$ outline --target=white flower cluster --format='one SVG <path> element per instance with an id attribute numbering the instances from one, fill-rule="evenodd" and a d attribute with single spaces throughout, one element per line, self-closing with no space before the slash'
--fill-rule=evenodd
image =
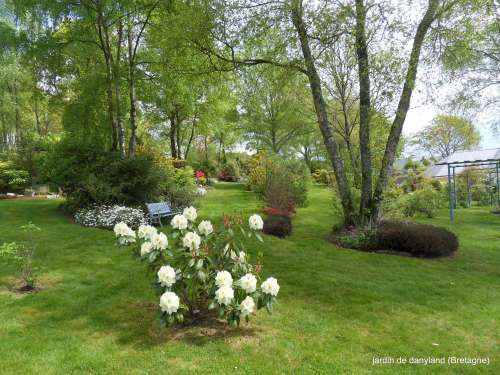
<path id="1" fill-rule="evenodd" d="M 213 232 L 213 227 L 210 221 L 206 220 L 202 220 L 198 226 L 198 231 L 203 235 L 207 236 Z"/>
<path id="2" fill-rule="evenodd" d="M 161 309 L 161 311 L 165 312 L 169 314 L 176 313 L 179 308 L 180 304 L 180 300 L 178 296 L 173 292 L 168 291 L 164 293 L 163 293 L 161 297 L 160 296 L 160 301 L 159 305 Z"/>
<path id="3" fill-rule="evenodd" d="M 174 243 L 171 251 L 159 254 L 169 248 L 169 239 L 166 234 L 160 232 L 154 227 L 143 222 L 139 223 L 137 232 L 133 231 L 124 220 L 114 224 L 114 230 L 120 244 L 128 244 L 139 240 L 138 247 L 141 257 L 149 257 L 149 261 L 154 264 L 157 260 L 166 257 L 172 257 L 183 248 L 189 250 L 192 254 L 182 253 L 182 259 L 189 259 L 189 263 L 199 280 L 210 283 L 210 276 L 214 271 L 211 264 L 202 257 L 198 258 L 200 246 L 204 243 L 210 247 L 217 238 L 210 236 L 215 232 L 211 221 L 203 220 L 197 224 L 198 212 L 194 207 L 186 207 L 182 214 L 174 216 L 171 221 L 172 229 L 180 231 L 169 236 Z M 247 319 L 260 306 L 268 306 L 278 294 L 280 287 L 276 279 L 271 276 L 258 287 L 258 280 L 252 266 L 248 262 L 248 255 L 243 251 L 234 251 L 229 241 L 219 255 L 224 258 L 223 264 L 228 261 L 230 266 L 216 272 L 215 277 L 211 281 L 215 283 L 216 289 L 214 295 L 204 297 L 212 297 L 219 306 L 230 311 L 239 310 L 239 316 Z M 175 291 L 182 290 L 186 287 L 184 281 L 193 277 L 189 270 L 174 269 L 170 264 L 160 266 L 157 272 L 157 283 L 165 289 L 160 298 L 159 305 L 162 312 L 166 314 L 169 322 L 182 321 L 183 317 L 183 309 L 190 308 L 180 304 L 180 299 Z M 263 219 L 258 215 L 252 215 L 248 222 L 250 229 L 255 231 L 263 229 Z M 172 264 L 177 264 L 174 257 Z"/>
<path id="4" fill-rule="evenodd" d="M 252 230 L 262 230 L 264 225 L 263 220 L 260 215 L 254 214 L 249 219 L 249 225 Z"/>
<path id="5" fill-rule="evenodd" d="M 139 209 L 116 205 L 111 206 L 105 205 L 94 206 L 81 209 L 75 214 L 74 218 L 76 222 L 84 226 L 111 229 L 118 223 L 123 222 L 130 227 L 135 228 L 147 224 L 148 220 L 144 212 L 140 209 Z"/>
<path id="6" fill-rule="evenodd" d="M 200 237 L 197 233 L 193 232 L 189 232 L 187 233 L 186 233 L 182 240 L 183 246 L 193 251 L 198 250 L 201 242 L 201 238 Z"/>
<path id="7" fill-rule="evenodd" d="M 138 238 L 143 240 L 150 241 L 152 240 L 153 236 L 157 234 L 157 232 L 156 228 L 150 225 L 140 225 L 138 229 L 137 234 Z"/>
<path id="8" fill-rule="evenodd" d="M 191 206 L 192 207 L 188 207 L 183 210 L 183 215 L 188 221 L 193 222 L 196 220 L 197 216 L 197 212 L 196 208 Z"/>
<path id="9" fill-rule="evenodd" d="M 175 229 L 181 230 L 185 230 L 187 227 L 188 226 L 188 222 L 185 216 L 183 215 L 176 215 L 172 218 L 171 222 L 171 226 Z"/>
<path id="10" fill-rule="evenodd" d="M 122 222 L 115 224 L 114 228 L 113 228 L 115 235 L 118 239 L 121 245 L 122 244 L 127 244 L 132 243 L 136 241 L 136 233 L 130 228 L 129 228 L 127 224 L 123 222 Z"/>
<path id="11" fill-rule="evenodd" d="M 261 286 L 261 289 L 263 293 L 268 294 L 272 296 L 277 296 L 278 293 L 280 289 L 280 287 L 277 281 L 274 277 L 270 277 L 264 281 Z"/>
<path id="12" fill-rule="evenodd" d="M 170 287 L 175 283 L 176 279 L 176 272 L 173 268 L 168 265 L 166 266 L 162 266 L 159 270 L 157 274 L 160 285 L 167 287 Z"/>
<path id="13" fill-rule="evenodd" d="M 215 283 L 218 288 L 215 293 L 215 300 L 221 305 L 227 306 L 230 305 L 234 298 L 233 279 L 231 273 L 225 270 L 217 272 L 215 279 Z M 257 290 L 257 279 L 252 273 L 247 273 L 238 280 L 235 284 L 245 291 L 248 295 L 253 293 Z M 280 288 L 275 278 L 270 277 L 262 283 L 261 288 L 262 292 L 271 296 L 276 297 Z M 255 310 L 255 300 L 249 295 L 238 306 L 243 317 L 250 315 Z"/>

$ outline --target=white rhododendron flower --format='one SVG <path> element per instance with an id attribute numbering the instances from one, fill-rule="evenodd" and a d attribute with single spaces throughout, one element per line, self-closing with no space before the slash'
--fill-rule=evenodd
<path id="1" fill-rule="evenodd" d="M 190 221 L 193 222 L 196 220 L 197 216 L 197 211 L 195 207 L 191 206 L 192 207 L 188 207 L 183 210 L 183 216 Z"/>
<path id="2" fill-rule="evenodd" d="M 133 232 L 128 226 L 127 224 L 123 222 L 118 222 L 120 223 L 115 224 L 114 228 L 114 232 L 116 236 L 117 237 L 121 236 L 125 236 L 129 235 L 131 231 Z"/>
<path id="3" fill-rule="evenodd" d="M 213 231 L 213 227 L 210 221 L 204 220 L 203 221 L 202 220 L 198 226 L 198 229 L 201 234 L 206 236 L 212 233 Z"/>
<path id="4" fill-rule="evenodd" d="M 118 242 L 123 245 L 125 245 L 131 243 L 136 242 L 136 235 L 134 231 L 130 228 L 129 228 L 127 224 L 123 222 L 118 222 L 114 227 L 115 236 L 118 238 Z"/>
<path id="5" fill-rule="evenodd" d="M 141 245 L 140 254 L 142 256 L 144 256 L 148 254 L 153 250 L 153 246 L 151 242 L 145 242 Z"/>
<path id="6" fill-rule="evenodd" d="M 186 217 L 182 215 L 176 215 L 172 218 L 171 223 L 172 227 L 175 229 L 183 230 L 187 228 L 188 222 Z"/>
<path id="7" fill-rule="evenodd" d="M 145 240 L 150 241 L 152 238 L 157 232 L 156 228 L 150 225 L 140 225 L 137 232 L 138 237 Z"/>
<path id="8" fill-rule="evenodd" d="M 250 294 L 251 293 L 255 292 L 257 284 L 257 280 L 255 276 L 250 273 L 247 273 L 247 274 L 240 278 L 239 283 L 241 287 L 245 292 Z"/>
<path id="9" fill-rule="evenodd" d="M 270 277 L 264 281 L 261 286 L 262 292 L 266 294 L 269 294 L 276 297 L 279 291 L 280 287 L 277 281 L 274 277 Z"/>
<path id="10" fill-rule="evenodd" d="M 226 305 L 226 306 L 230 304 L 234 297 L 234 290 L 229 286 L 221 286 L 215 293 L 215 297 L 218 303 L 222 305 Z"/>
<path id="11" fill-rule="evenodd" d="M 198 250 L 199 247 L 201 242 L 201 238 L 200 237 L 197 233 L 193 232 L 187 232 L 183 238 L 183 246 L 188 248 L 191 250 Z"/>
<path id="12" fill-rule="evenodd" d="M 238 257 L 238 259 L 237 260 L 242 263 L 244 263 L 246 260 L 246 253 L 242 251 L 240 251 Z"/>
<path id="13" fill-rule="evenodd" d="M 262 219 L 260 215 L 256 214 L 253 214 L 249 219 L 249 225 L 252 230 L 262 230 L 264 224 Z"/>
<path id="14" fill-rule="evenodd" d="M 160 298 L 160 303 L 159 305 L 162 311 L 167 313 L 170 314 L 177 312 L 177 311 L 179 307 L 179 303 L 180 301 L 178 296 L 173 292 L 167 291 Z"/>
<path id="15" fill-rule="evenodd" d="M 240 307 L 241 315 L 244 317 L 249 315 L 252 314 L 255 308 L 255 303 L 253 298 L 249 296 L 248 296 L 241 302 Z"/>
<path id="16" fill-rule="evenodd" d="M 171 267 L 167 265 L 168 266 L 162 266 L 157 273 L 159 282 L 163 286 L 169 287 L 173 285 L 175 283 L 176 279 L 176 274 L 175 270 Z"/>
<path id="17" fill-rule="evenodd" d="M 231 287 L 233 282 L 233 280 L 231 275 L 228 271 L 222 270 L 224 271 L 218 271 L 216 275 L 215 282 L 218 287 L 222 287 L 226 286 Z"/>
<path id="18" fill-rule="evenodd" d="M 154 235 L 153 236 L 151 240 L 152 245 L 154 249 L 160 250 L 164 250 L 167 248 L 168 244 L 168 240 L 167 236 L 163 233 L 159 232 Z"/>

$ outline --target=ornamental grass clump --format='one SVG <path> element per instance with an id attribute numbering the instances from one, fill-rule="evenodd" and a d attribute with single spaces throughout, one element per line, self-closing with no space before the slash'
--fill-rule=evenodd
<path id="1" fill-rule="evenodd" d="M 135 254 L 150 266 L 155 274 L 154 285 L 160 293 L 159 303 L 160 321 L 167 326 L 182 323 L 196 324 L 210 317 L 225 318 L 230 325 L 239 325 L 242 320 L 248 321 L 259 309 L 265 308 L 270 314 L 280 287 L 276 279 L 271 277 L 261 282 L 260 274 L 262 269 L 259 255 L 256 264 L 252 264 L 245 248 L 245 241 L 253 238 L 263 241 L 259 233 L 263 228 L 263 219 L 258 215 L 252 215 L 245 225 L 241 216 L 224 215 L 223 225 L 216 229 L 209 220 L 198 220 L 198 214 L 194 206 L 184 209 L 183 214 L 174 216 L 167 235 L 148 225 L 141 225 L 136 232 L 127 227 L 126 223 L 118 223 L 114 229 L 118 244 L 122 246 L 133 246 Z"/>

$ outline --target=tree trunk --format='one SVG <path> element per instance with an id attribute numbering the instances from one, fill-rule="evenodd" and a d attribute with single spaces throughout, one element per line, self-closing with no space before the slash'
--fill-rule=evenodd
<path id="1" fill-rule="evenodd" d="M 177 156 L 176 139 L 176 131 L 175 114 L 170 115 L 170 127 L 169 136 L 170 140 L 171 156 L 173 159 L 177 159 L 178 155 Z"/>
<path id="2" fill-rule="evenodd" d="M 111 58 L 109 52 L 108 45 L 105 41 L 103 29 L 103 22 L 101 11 L 97 11 L 97 16 L 96 23 L 100 45 L 104 57 L 106 69 L 106 91 L 108 111 L 108 115 L 111 128 L 112 141 L 111 150 L 116 152 L 118 149 L 118 128 L 115 113 L 113 93 Z"/>
<path id="3" fill-rule="evenodd" d="M 121 105 L 121 72 L 120 68 L 121 56 L 121 49 L 123 34 L 123 23 L 121 20 L 118 24 L 118 36 L 116 52 L 116 58 L 112 59 L 113 63 L 113 80 L 115 95 L 115 105 L 118 136 L 118 147 L 120 152 L 122 156 L 124 156 L 125 148 L 125 138 L 122 120 Z M 110 52 L 112 56 L 112 51 L 110 46 Z M 109 36 L 108 39 L 108 44 L 110 44 L 109 41 Z"/>
<path id="4" fill-rule="evenodd" d="M 315 66 L 312 54 L 310 49 L 308 37 L 302 14 L 303 10 L 302 5 L 302 0 L 293 0 L 291 12 L 292 20 L 297 33 L 303 54 L 306 67 L 306 73 L 309 80 L 311 92 L 319 126 L 321 131 L 326 149 L 333 167 L 343 208 L 344 216 L 344 224 L 349 225 L 354 223 L 353 207 L 351 191 L 346 176 L 342 159 L 337 145 L 334 139 L 332 128 L 329 122 L 327 114 L 326 105 L 322 91 L 320 78 Z"/>
<path id="5" fill-rule="evenodd" d="M 176 152 L 179 159 L 182 159 L 181 139 L 181 120 L 178 114 L 177 115 L 176 123 L 175 142 L 176 142 L 177 150 Z"/>
<path id="6" fill-rule="evenodd" d="M 135 158 L 137 141 L 137 134 L 136 115 L 137 111 L 136 106 L 135 78 L 135 60 L 133 51 L 132 40 L 132 32 L 130 23 L 129 22 L 128 35 L 128 49 L 129 71 L 129 90 L 130 112 L 130 134 L 128 152 L 129 158 Z"/>
<path id="7" fill-rule="evenodd" d="M 389 172 L 393 164 L 398 144 L 399 143 L 404 122 L 409 108 L 412 92 L 414 87 L 421 50 L 424 39 L 433 21 L 434 21 L 439 0 L 429 0 L 427 9 L 422 19 L 419 24 L 415 34 L 406 75 L 403 90 L 398 105 L 395 118 L 391 126 L 390 132 L 382 162 L 382 166 L 379 175 L 375 190 L 373 199 L 372 220 L 378 220 L 381 205 L 383 198 L 383 194 L 387 186 Z"/>
<path id="8" fill-rule="evenodd" d="M 191 145 L 194 138 L 196 122 L 194 118 L 193 120 L 190 135 L 185 151 L 184 156 L 184 160 L 187 160 Z"/>
<path id="9" fill-rule="evenodd" d="M 361 225 L 365 225 L 370 219 L 371 215 L 370 211 L 371 207 L 372 193 L 372 169 L 370 139 L 370 118 L 371 108 L 369 63 L 365 29 L 366 17 L 366 11 L 363 0 L 356 0 L 356 50 L 358 65 L 360 108 L 359 136 L 361 163 L 361 195 L 359 211 L 359 219 Z"/>
<path id="10" fill-rule="evenodd" d="M 40 120 L 39 109 L 38 96 L 36 92 L 35 91 L 34 100 L 34 108 L 35 120 L 36 130 L 38 135 L 42 135 L 41 130 L 41 125 Z"/>
<path id="11" fill-rule="evenodd" d="M 16 147 L 20 147 L 21 146 L 23 141 L 22 126 L 21 120 L 20 107 L 18 91 L 17 81 L 14 81 L 13 87 L 13 91 L 15 104 L 15 133 L 16 137 L 15 141 Z"/>

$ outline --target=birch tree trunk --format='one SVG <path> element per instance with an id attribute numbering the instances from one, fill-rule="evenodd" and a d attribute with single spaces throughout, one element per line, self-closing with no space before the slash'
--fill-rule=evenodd
<path id="1" fill-rule="evenodd" d="M 353 209 L 352 195 L 345 171 L 344 164 L 337 145 L 334 139 L 333 130 L 327 116 L 326 104 L 322 92 L 321 83 L 310 48 L 306 27 L 303 18 L 303 11 L 302 0 L 292 0 L 291 7 L 291 13 L 292 19 L 301 47 L 306 68 L 306 74 L 309 80 L 310 87 L 318 122 L 323 138 L 326 149 L 333 167 L 338 187 L 344 214 L 344 225 L 354 224 L 355 220 Z"/>
<path id="2" fill-rule="evenodd" d="M 437 10 L 439 4 L 439 0 L 429 0 L 427 8 L 425 13 L 417 28 L 414 38 L 406 75 L 403 90 L 400 97 L 395 117 L 393 121 L 383 157 L 381 170 L 380 171 L 373 198 L 372 217 L 373 220 L 378 220 L 379 214 L 384 192 L 387 186 L 389 173 L 394 161 L 395 155 L 401 136 L 403 125 L 408 111 L 413 90 L 414 89 L 418 65 L 422 47 L 425 37 L 432 23 L 435 19 Z"/>

